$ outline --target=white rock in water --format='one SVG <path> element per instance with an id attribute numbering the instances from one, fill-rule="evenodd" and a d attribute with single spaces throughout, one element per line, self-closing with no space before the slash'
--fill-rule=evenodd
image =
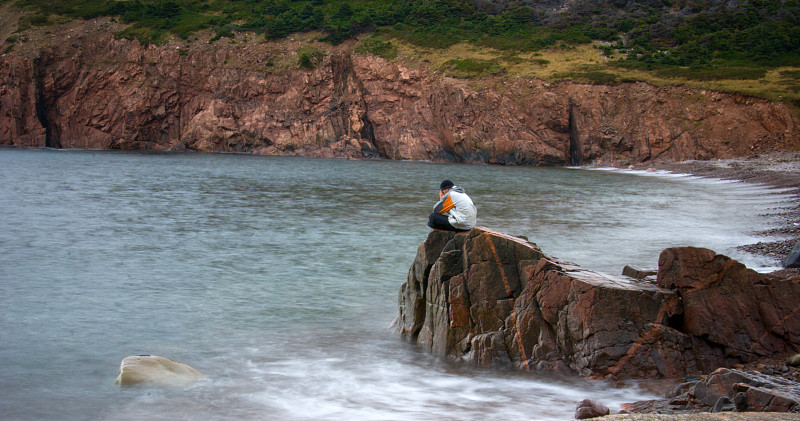
<path id="1" fill-rule="evenodd" d="M 139 355 L 124 358 L 121 363 L 119 374 L 114 383 L 116 386 L 127 386 L 145 383 L 162 386 L 168 386 L 185 385 L 206 377 L 205 374 L 188 365 L 168 359 L 164 357 L 149 355 Z"/>

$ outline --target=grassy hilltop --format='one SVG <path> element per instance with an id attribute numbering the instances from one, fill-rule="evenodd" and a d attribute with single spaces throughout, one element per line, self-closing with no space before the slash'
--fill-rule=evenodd
<path id="1" fill-rule="evenodd" d="M 116 35 L 146 43 L 162 44 L 172 37 L 192 42 L 200 31 L 212 31 L 211 42 L 233 42 L 243 33 L 256 34 L 266 40 L 278 40 L 298 32 L 320 34 L 319 39 L 332 45 L 358 38 L 357 52 L 376 54 L 388 59 L 414 59 L 448 75 L 462 78 L 509 77 L 536 77 L 554 81 L 566 79 L 589 83 L 612 84 L 641 79 L 656 84 L 684 84 L 694 87 L 746 93 L 783 101 L 800 108 L 800 0 L 636 0 L 632 1 L 604 0 L 500 2 L 496 0 L 236 0 L 0 0 L 22 10 L 15 33 L 3 41 L 6 53 L 23 40 L 25 31 L 73 20 L 109 16 L 126 26 Z M 314 66 L 312 57 L 299 65 Z"/>

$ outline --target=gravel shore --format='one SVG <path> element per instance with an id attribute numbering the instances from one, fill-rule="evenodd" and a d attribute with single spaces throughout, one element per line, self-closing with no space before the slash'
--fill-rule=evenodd
<path id="1" fill-rule="evenodd" d="M 672 172 L 719 179 L 734 180 L 763 185 L 793 196 L 787 207 L 776 211 L 775 215 L 780 217 L 782 224 L 760 234 L 785 238 L 771 242 L 761 242 L 738 247 L 750 253 L 770 256 L 782 262 L 800 238 L 800 153 L 786 153 L 763 155 L 747 158 L 704 161 L 689 161 L 635 166 L 634 169 L 647 170 L 666 170 Z M 666 415 L 662 414 L 617 414 L 593 419 L 608 421 L 658 421 L 662 420 L 681 421 L 715 420 L 722 421 L 779 421 L 800 420 L 800 414 L 792 413 L 722 412 Z M 767 373 L 781 375 L 781 372 L 773 373 L 773 368 L 783 366 L 787 355 L 777 356 L 753 362 L 742 368 Z M 797 382 L 797 370 L 789 369 L 784 377 Z M 779 274 L 792 276 L 800 273 L 800 269 L 783 269 Z"/>
<path id="2" fill-rule="evenodd" d="M 688 161 L 635 166 L 636 169 L 645 169 L 664 170 L 703 177 L 740 181 L 767 186 L 794 196 L 792 201 L 786 209 L 776 210 L 775 214 L 783 221 L 782 225 L 757 234 L 784 238 L 782 239 L 740 246 L 739 248 L 750 253 L 768 256 L 782 262 L 800 239 L 800 152 L 784 152 L 745 158 L 712 160 L 706 161 Z"/>
<path id="3" fill-rule="evenodd" d="M 788 413 L 767 413 L 745 412 L 723 412 L 719 413 L 704 413 L 675 415 L 653 414 L 623 414 L 611 415 L 592 419 L 594 420 L 611 421 L 700 421 L 704 420 L 721 421 L 793 421 L 800 420 L 800 414 Z"/>

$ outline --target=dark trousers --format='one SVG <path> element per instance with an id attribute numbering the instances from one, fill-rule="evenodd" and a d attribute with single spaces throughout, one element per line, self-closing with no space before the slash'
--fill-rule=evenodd
<path id="1" fill-rule="evenodd" d="M 429 215 L 428 227 L 436 229 L 454 231 L 464 231 L 454 227 L 449 223 L 447 215 L 441 214 L 434 212 Z"/>

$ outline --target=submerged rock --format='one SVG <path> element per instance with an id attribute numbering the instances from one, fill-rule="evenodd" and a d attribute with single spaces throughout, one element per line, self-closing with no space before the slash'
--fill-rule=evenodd
<path id="1" fill-rule="evenodd" d="M 718 367 L 747 362 L 777 353 L 796 352 L 800 347 L 800 315 L 795 312 L 800 296 L 800 277 L 786 279 L 756 273 L 738 262 L 707 249 L 686 247 L 667 249 L 661 254 L 656 282 L 594 272 L 547 255 L 532 242 L 477 226 L 467 234 L 433 230 L 422 244 L 399 295 L 399 315 L 394 325 L 397 334 L 433 354 L 485 367 L 503 367 L 605 377 L 626 378 L 681 377 L 689 373 L 710 372 Z"/>
<path id="2" fill-rule="evenodd" d="M 121 362 L 119 374 L 114 383 L 116 386 L 130 386 L 144 383 L 161 386 L 172 386 L 189 384 L 206 377 L 205 374 L 188 365 L 164 357 L 149 355 L 128 356 Z"/>

